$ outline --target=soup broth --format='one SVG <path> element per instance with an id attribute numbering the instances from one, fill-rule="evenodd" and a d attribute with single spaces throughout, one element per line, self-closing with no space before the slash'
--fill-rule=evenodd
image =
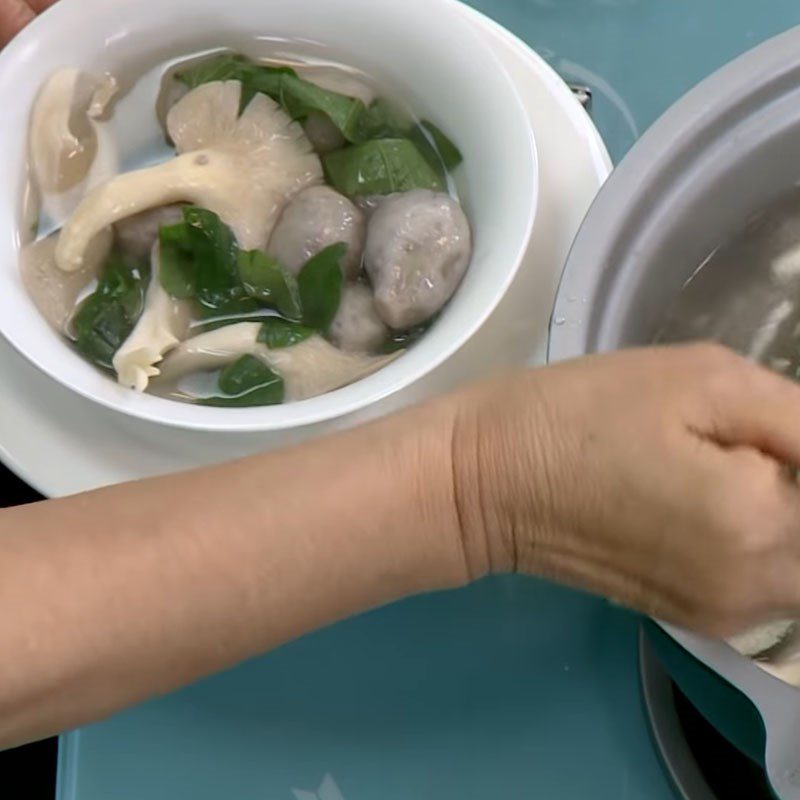
<path id="1" fill-rule="evenodd" d="M 21 266 L 24 282 L 43 316 L 87 359 L 126 386 L 180 401 L 225 406 L 265 405 L 305 399 L 360 380 L 399 357 L 425 333 L 457 289 L 471 256 L 471 233 L 451 177 L 462 159 L 455 143 L 431 121 L 419 119 L 401 98 L 384 96 L 369 76 L 344 64 L 285 56 L 285 45 L 279 57 L 254 60 L 223 49 L 169 60 L 145 72 L 122 94 L 114 81 L 65 69 L 43 87 L 32 117 L 29 173 L 37 204 L 36 241 L 22 248 Z M 43 123 L 74 125 L 77 118 L 86 136 L 71 138 L 72 152 L 44 152 L 39 131 Z M 56 191 L 49 169 L 60 157 L 66 163 L 77 154 L 91 164 L 82 181 Z"/>

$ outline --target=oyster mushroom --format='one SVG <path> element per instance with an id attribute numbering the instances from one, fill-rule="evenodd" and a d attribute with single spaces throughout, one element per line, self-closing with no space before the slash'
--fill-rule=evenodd
<path id="1" fill-rule="evenodd" d="M 287 402 L 303 400 L 343 387 L 370 375 L 388 364 L 399 356 L 400 352 L 380 357 L 342 352 L 317 334 L 300 343 L 286 348 L 272 349 L 257 341 L 261 324 L 244 322 L 230 325 L 194 337 L 183 342 L 165 358 L 161 370 L 162 380 L 173 382 L 191 373 L 219 369 L 248 354 L 259 358 L 283 378 L 285 386 L 285 398 Z"/>
<path id="2" fill-rule="evenodd" d="M 23 284 L 35 305 L 46 321 L 58 332 L 67 333 L 68 324 L 82 292 L 96 278 L 112 247 L 112 237 L 109 229 L 105 229 L 93 241 L 82 268 L 72 273 L 65 273 L 56 266 L 55 255 L 57 238 L 55 234 L 23 247 L 20 254 L 20 271 Z"/>
<path id="3" fill-rule="evenodd" d="M 378 314 L 371 289 L 366 284 L 354 284 L 344 287 L 338 311 L 330 328 L 331 339 L 344 351 L 369 352 L 378 350 L 388 339 L 388 328 Z"/>
<path id="4" fill-rule="evenodd" d="M 403 330 L 413 327 L 429 319 L 444 306 L 454 293 L 462 279 L 471 258 L 471 234 L 468 221 L 459 203 L 449 195 L 428 190 L 414 190 L 386 198 L 374 212 L 369 222 L 365 252 L 365 267 L 375 290 L 376 306 L 381 317 L 392 329 Z"/>
<path id="5" fill-rule="evenodd" d="M 267 251 L 284 267 L 297 275 L 309 259 L 330 245 L 340 242 L 347 244 L 347 251 L 341 263 L 346 278 L 354 279 L 360 271 L 366 233 L 365 216 L 351 201 L 328 186 L 314 186 L 301 191 L 287 204 L 274 228 Z"/>
<path id="6" fill-rule="evenodd" d="M 114 356 L 113 365 L 121 385 L 142 392 L 147 388 L 150 378 L 160 375 L 158 365 L 165 353 L 179 344 L 186 334 L 190 320 L 190 308 L 187 302 L 173 298 L 162 287 L 159 279 L 160 259 L 160 246 L 156 242 L 151 251 L 151 275 L 142 314 L 133 330 Z"/>
<path id="7" fill-rule="evenodd" d="M 121 175 L 90 193 L 63 228 L 56 254 L 59 267 L 69 272 L 81 267 L 87 246 L 102 228 L 149 209 L 180 202 L 189 202 L 215 212 L 234 232 L 242 249 L 264 249 L 282 207 L 298 191 L 322 180 L 321 165 L 299 125 L 291 120 L 271 99 L 262 94 L 256 95 L 239 117 L 241 84 L 236 81 L 206 83 L 188 94 L 172 108 L 168 116 L 168 130 L 179 155 L 163 164 Z"/>
<path id="8" fill-rule="evenodd" d="M 29 158 L 32 179 L 40 196 L 43 209 L 55 225 L 59 226 L 81 199 L 82 194 L 116 174 L 118 167 L 118 157 L 110 135 L 98 120 L 105 113 L 118 89 L 116 80 L 110 76 L 99 77 L 74 69 L 64 69 L 51 76 L 42 87 L 36 99 L 31 116 L 29 139 Z"/>
<path id="9" fill-rule="evenodd" d="M 322 337 L 316 335 L 290 348 L 270 349 L 263 346 L 256 354 L 284 379 L 286 392 L 285 401 L 297 401 L 321 395 L 363 379 L 389 364 L 401 355 L 403 351 L 383 356 L 371 356 L 363 354 L 345 352 L 336 348 Z"/>

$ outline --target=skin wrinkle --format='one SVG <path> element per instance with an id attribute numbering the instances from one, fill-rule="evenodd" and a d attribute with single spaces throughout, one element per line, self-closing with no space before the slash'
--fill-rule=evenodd
<path id="1" fill-rule="evenodd" d="M 458 443 L 460 439 L 459 435 L 463 424 L 461 414 L 456 414 L 450 436 L 450 466 L 453 496 L 453 501 L 459 533 L 459 542 L 465 571 L 468 581 L 474 580 L 488 571 L 488 551 L 485 543 L 480 554 L 481 562 L 481 567 L 476 567 L 471 556 L 472 548 L 468 540 L 467 516 L 465 509 L 465 500 L 462 496 L 462 484 L 459 480 L 456 466 L 459 462 L 460 457 Z"/>

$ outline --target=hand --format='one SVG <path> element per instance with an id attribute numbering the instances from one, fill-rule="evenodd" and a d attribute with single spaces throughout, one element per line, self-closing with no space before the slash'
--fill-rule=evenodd
<path id="1" fill-rule="evenodd" d="M 26 25 L 37 15 L 53 4 L 57 0 L 0 0 L 0 49 L 4 46 Z"/>
<path id="2" fill-rule="evenodd" d="M 456 491 L 468 561 L 473 572 L 513 570 L 545 576 L 602 594 L 651 615 L 707 633 L 725 635 L 765 619 L 800 616 L 800 490 L 783 464 L 800 465 L 800 387 L 718 347 L 705 346 L 642 350 L 574 361 L 473 389 L 461 408 L 454 448 Z"/>

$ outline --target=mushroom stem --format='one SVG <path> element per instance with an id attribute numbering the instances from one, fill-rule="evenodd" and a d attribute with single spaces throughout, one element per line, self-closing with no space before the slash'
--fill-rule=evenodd
<path id="1" fill-rule="evenodd" d="M 283 348 L 270 348 L 258 341 L 260 323 L 235 323 L 197 336 L 183 342 L 169 354 L 161 365 L 161 381 L 175 381 L 192 372 L 220 369 L 245 354 L 255 355 L 285 380 L 285 402 L 300 401 L 332 391 L 369 376 L 401 356 L 403 351 L 383 356 L 375 356 L 341 351 L 320 336 L 315 335 L 298 344 Z"/>
<path id="2" fill-rule="evenodd" d="M 56 261 L 61 270 L 69 272 L 81 269 L 89 244 L 101 230 L 128 217 L 154 208 L 179 202 L 195 203 L 215 212 L 228 224 L 237 223 L 233 213 L 241 217 L 241 210 L 230 209 L 232 167 L 227 158 L 219 152 L 206 155 L 203 150 L 183 155 L 156 166 L 123 174 L 94 189 L 83 201 L 62 229 L 56 252 Z"/>

